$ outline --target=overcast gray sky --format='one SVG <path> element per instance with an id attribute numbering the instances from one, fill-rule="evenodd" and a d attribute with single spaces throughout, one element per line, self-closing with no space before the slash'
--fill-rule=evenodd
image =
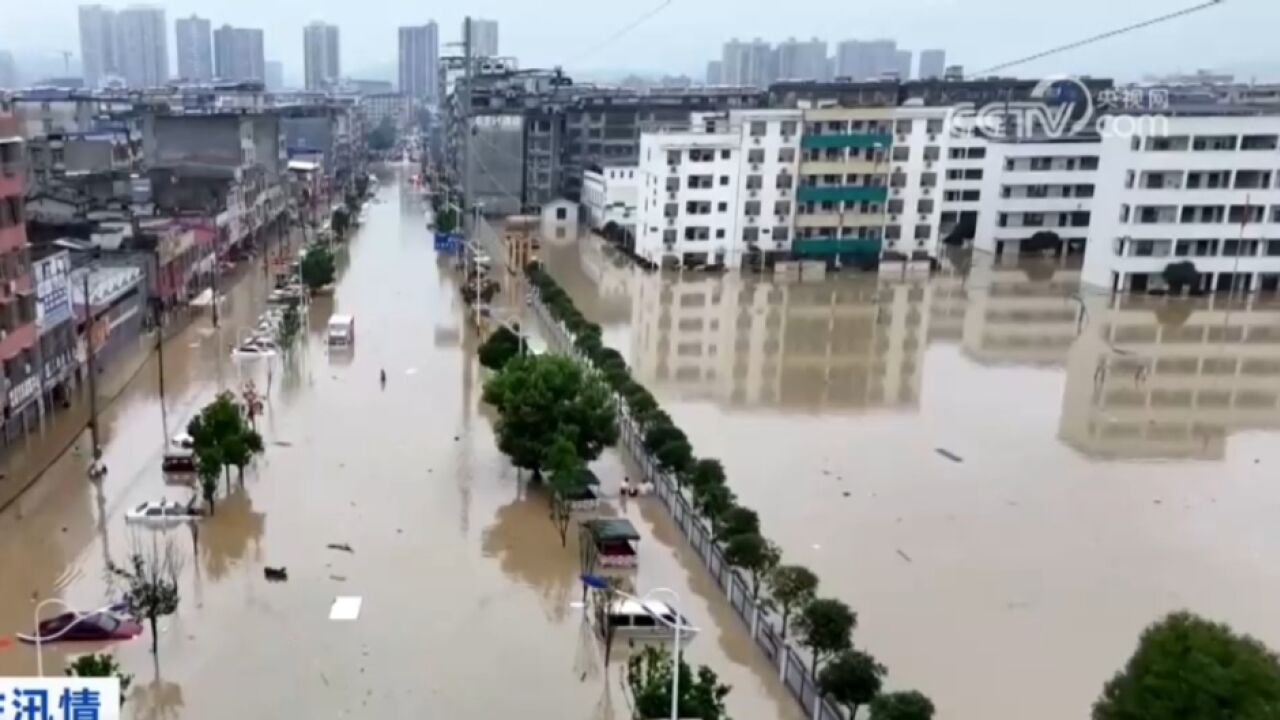
<path id="1" fill-rule="evenodd" d="M 734 37 L 772 40 L 816 36 L 828 39 L 890 37 L 909 50 L 936 47 L 947 49 L 950 59 L 973 71 L 1104 30 L 1195 4 L 1195 0 L 1074 0 L 1065 3 L 1036 0 L 895 0 L 878 4 L 851 0 L 677 0 L 620 39 L 581 58 L 582 52 L 659 4 L 661 0 L 632 3 L 597 0 L 476 0 L 463 3 L 432 3 L 421 0 L 313 0 L 305 4 L 251 0 L 162 0 L 152 3 L 166 8 L 173 54 L 172 20 L 194 12 L 214 22 L 265 29 L 267 58 L 284 61 L 287 79 L 301 76 L 303 24 L 316 19 L 340 25 L 343 73 L 357 75 L 371 69 L 395 67 L 396 26 L 437 21 L 443 41 L 456 41 L 464 11 L 500 21 L 500 51 L 518 57 L 523 67 L 563 64 L 570 69 L 635 69 L 701 74 L 707 60 L 718 55 L 721 43 Z M 1068 72 L 1134 78 L 1146 73 L 1213 67 L 1280 77 L 1280 53 L 1275 50 L 1275 32 L 1280 26 L 1280 0 L 1225 0 L 1223 4 L 1183 19 L 1020 68 L 1016 74 L 1029 75 Z M 10 49 L 20 58 L 45 58 L 59 64 L 61 49 L 78 55 L 77 0 L 0 0 L 0 49 Z"/>

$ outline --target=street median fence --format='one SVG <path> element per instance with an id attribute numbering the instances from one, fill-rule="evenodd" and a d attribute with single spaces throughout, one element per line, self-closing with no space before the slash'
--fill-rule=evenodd
<path id="1" fill-rule="evenodd" d="M 800 705 L 807 717 L 816 720 L 845 720 L 843 713 L 817 693 L 817 681 L 805 665 L 805 655 L 781 638 L 781 619 L 776 613 L 753 603 L 749 584 L 742 574 L 725 561 L 721 547 L 671 475 L 661 470 L 652 455 L 644 448 L 643 431 L 629 415 L 622 398 L 615 396 L 615 407 L 619 423 L 620 441 L 640 467 L 646 479 L 653 484 L 657 496 L 725 596 L 737 616 L 743 621 L 756 645 L 778 673 L 779 677 Z M 535 315 L 548 330 L 548 339 L 565 354 L 590 367 L 591 363 L 574 345 L 570 331 L 548 311 L 535 287 L 532 291 Z"/>

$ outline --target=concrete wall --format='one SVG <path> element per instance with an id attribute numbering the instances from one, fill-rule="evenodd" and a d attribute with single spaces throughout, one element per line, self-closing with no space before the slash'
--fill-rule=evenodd
<path id="1" fill-rule="evenodd" d="M 153 166 L 205 165 L 236 168 L 242 164 L 240 116 L 172 116 L 154 115 L 147 118 L 144 127 L 144 151 L 149 163 Z"/>

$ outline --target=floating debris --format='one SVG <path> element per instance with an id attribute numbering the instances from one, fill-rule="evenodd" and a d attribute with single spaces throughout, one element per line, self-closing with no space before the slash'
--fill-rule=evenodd
<path id="1" fill-rule="evenodd" d="M 909 563 L 913 562 L 911 557 L 906 554 L 905 552 L 900 549 L 896 549 L 897 554 Z"/>
<path id="2" fill-rule="evenodd" d="M 280 440 L 275 440 L 272 444 L 279 447 L 292 447 L 292 443 L 288 441 Z"/>
<path id="3" fill-rule="evenodd" d="M 346 576 L 331 574 L 330 573 L 329 578 L 335 581 L 342 582 L 346 582 Z"/>
<path id="4" fill-rule="evenodd" d="M 944 448 L 935 448 L 935 452 L 955 462 L 959 463 L 963 462 L 963 458 Z"/>
<path id="5" fill-rule="evenodd" d="M 331 543 L 326 546 L 329 549 L 350 553 L 354 553 L 353 548 L 349 544 L 345 543 Z"/>

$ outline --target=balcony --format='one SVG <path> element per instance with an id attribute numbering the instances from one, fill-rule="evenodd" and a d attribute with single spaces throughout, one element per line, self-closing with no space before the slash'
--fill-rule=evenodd
<path id="1" fill-rule="evenodd" d="M 878 257 L 881 250 L 881 240 L 877 239 L 842 238 L 798 238 L 792 241 L 792 250 L 795 255 L 802 257 L 821 257 L 837 255 L 849 255 L 865 257 Z"/>
<path id="2" fill-rule="evenodd" d="M 840 133 L 836 134 L 805 134 L 801 140 L 801 148 L 859 148 L 876 147 L 887 148 L 892 145 L 892 135 L 888 133 Z"/>
<path id="3" fill-rule="evenodd" d="M 866 201 L 882 203 L 886 201 L 888 193 L 887 187 L 881 186 L 832 186 L 826 187 L 802 186 L 797 189 L 797 200 L 801 202 L 853 202 Z"/>
<path id="4" fill-rule="evenodd" d="M 842 175 L 851 173 L 858 174 L 872 174 L 887 175 L 887 163 L 882 162 L 878 163 L 864 158 L 854 158 L 852 159 L 828 160 L 801 160 L 800 169 L 801 174 L 808 175 Z"/>
<path id="5" fill-rule="evenodd" d="M 834 211 L 821 211 L 810 214 L 798 213 L 795 217 L 795 227 L 800 228 L 869 227 L 882 227 L 885 223 L 887 213 L 864 213 L 853 211 L 848 211 L 841 213 Z"/>

